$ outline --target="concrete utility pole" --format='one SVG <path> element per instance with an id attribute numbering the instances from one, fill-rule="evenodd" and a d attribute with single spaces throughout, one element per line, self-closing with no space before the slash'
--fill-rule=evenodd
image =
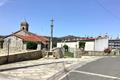
<path id="1" fill-rule="evenodd" d="M 51 24 L 51 31 L 50 44 L 50 52 L 52 52 L 53 42 L 53 27 L 54 27 L 53 23 L 54 21 L 52 17 Z"/>

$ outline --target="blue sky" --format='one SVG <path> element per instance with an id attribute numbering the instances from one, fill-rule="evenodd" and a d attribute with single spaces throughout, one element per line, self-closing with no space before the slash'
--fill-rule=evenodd
<path id="1" fill-rule="evenodd" d="M 117 36 L 120 32 L 120 0 L 0 0 L 0 35 L 6 35 L 16 31 L 19 30 L 20 24 L 20 22 L 24 20 L 25 19 L 27 20 L 30 26 L 30 31 L 41 35 L 50 35 L 50 21 L 53 16 L 55 20 L 54 25 L 54 36 L 60 37 L 61 36 L 69 35 L 84 36 L 96 36 L 101 35 L 107 33 L 111 36 Z"/>

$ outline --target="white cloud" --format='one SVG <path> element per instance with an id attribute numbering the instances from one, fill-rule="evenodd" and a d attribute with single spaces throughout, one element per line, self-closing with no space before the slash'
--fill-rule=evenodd
<path id="1" fill-rule="evenodd" d="M 0 0 L 0 7 L 4 5 L 5 5 L 8 0 Z"/>

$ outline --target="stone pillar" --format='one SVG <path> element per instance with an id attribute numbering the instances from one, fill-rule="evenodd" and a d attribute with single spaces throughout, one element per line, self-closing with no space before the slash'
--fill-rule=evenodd
<path id="1" fill-rule="evenodd" d="M 64 47 L 61 47 L 61 48 L 63 55 L 65 55 L 65 51 Z"/>
<path id="2" fill-rule="evenodd" d="M 75 53 L 73 54 L 75 54 L 74 57 L 75 58 L 81 58 L 82 54 L 83 54 L 83 50 L 81 49 L 76 49 Z"/>
<path id="3" fill-rule="evenodd" d="M 53 52 L 54 57 L 55 55 L 55 59 L 62 58 L 64 57 L 63 52 L 61 48 L 56 48 Z"/>
<path id="4" fill-rule="evenodd" d="M 41 44 L 38 44 L 37 46 L 37 50 L 41 50 Z"/>
<path id="5" fill-rule="evenodd" d="M 77 49 L 77 45 L 75 45 L 74 54 L 74 58 L 77 58 L 77 52 L 78 54 Z"/>

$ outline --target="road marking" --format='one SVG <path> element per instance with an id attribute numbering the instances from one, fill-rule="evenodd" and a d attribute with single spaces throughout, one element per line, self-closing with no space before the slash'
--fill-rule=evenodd
<path id="1" fill-rule="evenodd" d="M 73 71 L 70 71 L 64 75 L 57 80 L 61 80 L 65 77 L 71 72 Z"/>
<path id="2" fill-rule="evenodd" d="M 68 75 L 70 74 L 68 73 L 74 72 L 78 73 L 91 75 L 101 77 L 112 79 L 113 79 L 117 80 L 115 79 L 120 80 L 120 78 L 118 77 L 106 75 L 94 73 L 82 71 L 73 70 L 71 71 L 70 71 L 59 79 L 60 80 L 61 80 Z"/>
<path id="3" fill-rule="evenodd" d="M 84 65 L 85 65 L 90 62 L 95 61 L 99 59 L 103 58 L 105 57 L 98 57 L 100 58 L 92 59 L 91 61 L 91 59 L 87 61 L 86 60 L 85 64 L 83 60 L 83 64 L 80 65 L 74 68 L 70 71 L 69 71 L 64 75 L 57 80 L 61 80 L 68 75 L 70 74 L 68 73 L 70 73 L 76 69 L 82 67 Z"/>
<path id="4" fill-rule="evenodd" d="M 107 78 L 115 79 L 120 80 L 120 78 L 118 77 L 117 77 L 106 75 L 94 73 L 82 71 L 81 71 L 74 70 L 70 72 L 77 72 L 78 73 L 91 75 L 96 76 Z"/>

